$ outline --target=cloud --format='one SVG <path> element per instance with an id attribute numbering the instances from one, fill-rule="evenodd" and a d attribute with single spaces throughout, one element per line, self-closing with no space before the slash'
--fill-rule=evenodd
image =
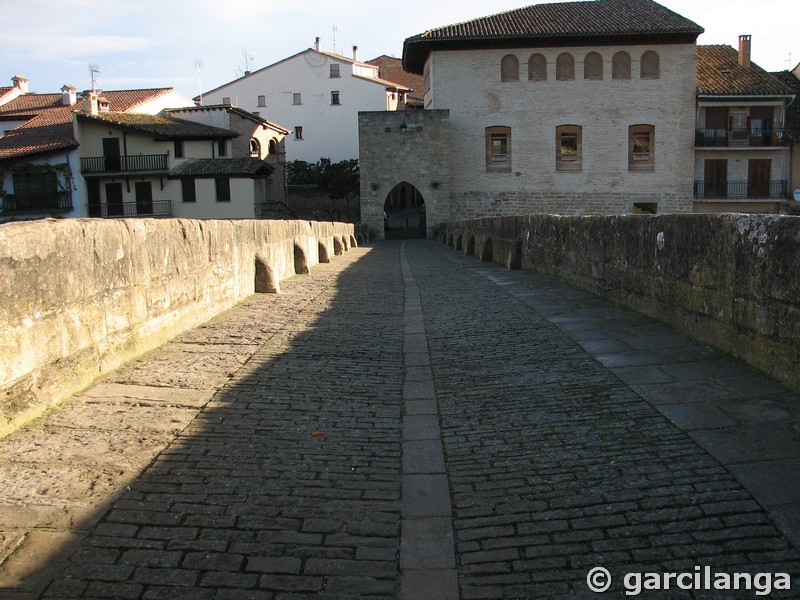
<path id="1" fill-rule="evenodd" d="M 95 61 L 101 59 L 103 55 L 150 51 L 156 47 L 156 43 L 152 40 L 143 37 L 104 35 L 58 35 L 46 37 L 25 38 L 25 36 L 12 34 L 4 37 L 9 49 L 5 53 L 17 60 L 23 59 L 28 60 L 51 61 L 55 58 L 62 60 L 83 59 Z"/>

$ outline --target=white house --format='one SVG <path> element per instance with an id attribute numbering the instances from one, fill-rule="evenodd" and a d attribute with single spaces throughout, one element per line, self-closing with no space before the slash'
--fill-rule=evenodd
<path id="1" fill-rule="evenodd" d="M 15 76 L 13 90 L 0 107 L 0 201 L 0 220 L 39 218 L 49 216 L 82 217 L 89 216 L 85 196 L 80 193 L 81 182 L 77 148 L 78 144 L 73 128 L 73 112 L 80 109 L 85 99 L 79 97 L 76 88 L 70 85 L 63 86 L 60 93 L 37 94 L 27 92 L 27 78 Z M 110 91 L 101 94 L 104 110 L 153 114 L 169 107 L 187 106 L 193 102 L 171 88 Z"/>
<path id="2" fill-rule="evenodd" d="M 695 212 L 712 212 L 782 213 L 788 209 L 790 196 L 791 160 L 790 141 L 792 136 L 791 123 L 787 129 L 788 108 L 796 101 L 794 89 L 789 85 L 794 76 L 781 80 L 750 61 L 751 35 L 741 35 L 738 50 L 726 45 L 698 46 L 697 93 L 697 120 L 695 163 Z"/>
<path id="3" fill-rule="evenodd" d="M 682 212 L 692 211 L 695 102 L 696 40 L 703 28 L 651 0 L 602 0 L 536 5 L 428 31 L 405 40 L 403 58 L 405 70 L 425 76 L 424 108 L 449 110 L 450 159 L 449 208 L 440 218 L 453 219 L 524 213 L 600 214 Z"/>
<path id="4" fill-rule="evenodd" d="M 207 92 L 194 99 L 205 104 L 223 104 L 237 106 L 257 115 L 269 115 L 269 119 L 292 129 L 286 144 L 287 161 L 300 160 L 314 162 L 324 157 L 336 162 L 358 158 L 358 111 L 391 111 L 403 109 L 408 88 L 379 78 L 378 67 L 359 61 L 356 46 L 352 58 L 321 51 L 318 37 L 315 46 Z"/>
<path id="5" fill-rule="evenodd" d="M 205 124 L 203 120 L 232 122 L 231 114 L 223 107 L 196 112 L 189 109 L 178 111 L 195 117 L 199 122 L 176 118 L 168 110 L 156 115 L 107 111 L 90 102 L 84 110 L 74 113 L 76 141 L 79 145 L 81 197 L 86 197 L 89 217 L 168 216 L 190 218 L 256 218 L 258 205 L 270 201 L 268 180 L 276 169 L 260 156 L 251 154 L 252 143 L 262 133 L 265 122 L 237 110 L 233 116 L 247 135 L 239 151 L 236 140 L 241 134 L 233 130 Z M 264 139 L 264 147 L 269 148 L 269 139 Z"/>

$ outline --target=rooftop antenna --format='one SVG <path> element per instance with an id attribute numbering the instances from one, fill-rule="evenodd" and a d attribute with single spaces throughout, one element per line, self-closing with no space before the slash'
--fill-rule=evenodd
<path id="1" fill-rule="evenodd" d="M 91 86 L 91 91 L 94 92 L 95 90 L 95 84 L 97 83 L 97 79 L 95 78 L 95 74 L 100 72 L 99 69 L 99 65 L 96 63 L 89 63 L 90 72 Z"/>
<path id="2" fill-rule="evenodd" d="M 195 66 L 197 74 L 198 81 L 199 97 L 199 106 L 203 106 L 202 87 L 202 82 L 203 60 L 195 60 Z"/>
<path id="3" fill-rule="evenodd" d="M 334 24 L 332 28 L 333 34 L 333 53 L 336 54 L 336 36 L 338 29 L 338 27 Z"/>

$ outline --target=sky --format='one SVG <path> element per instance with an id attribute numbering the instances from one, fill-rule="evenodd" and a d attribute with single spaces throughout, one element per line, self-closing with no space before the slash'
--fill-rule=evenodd
<path id="1" fill-rule="evenodd" d="M 12 86 L 11 77 L 21 74 L 29 79 L 29 92 L 58 92 L 65 83 L 73 84 L 79 91 L 91 88 L 91 64 L 97 65 L 96 88 L 107 90 L 172 87 L 190 98 L 235 79 L 246 70 L 260 69 L 313 46 L 316 37 L 320 37 L 322 49 L 352 57 L 352 46 L 359 46 L 359 59 L 365 61 L 384 54 L 401 58 L 404 39 L 431 29 L 551 0 L 482 0 L 378 2 L 371 0 L 227 0 L 30 0 L 5 3 L 0 11 L 4 29 L 0 41 L 0 86 Z M 663 0 L 659 3 L 699 24 L 706 31 L 698 38 L 698 44 L 726 44 L 737 48 L 739 34 L 752 34 L 752 60 L 769 71 L 791 69 L 800 62 L 800 37 L 797 33 L 797 0 Z"/>

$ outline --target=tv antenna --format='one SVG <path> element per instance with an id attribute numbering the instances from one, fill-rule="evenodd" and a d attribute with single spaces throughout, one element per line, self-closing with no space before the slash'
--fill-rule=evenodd
<path id="1" fill-rule="evenodd" d="M 336 36 L 338 29 L 338 27 L 334 24 L 332 28 L 333 34 L 333 52 L 335 55 L 336 51 Z"/>
<path id="2" fill-rule="evenodd" d="M 99 65 L 96 63 L 90 63 L 89 65 L 90 71 L 91 91 L 95 92 L 95 84 L 99 81 L 95 78 L 95 74 L 99 73 Z"/>
<path id="3" fill-rule="evenodd" d="M 202 89 L 202 82 L 203 60 L 195 60 L 195 67 L 197 75 L 198 80 L 199 98 L 199 106 L 203 106 Z"/>

